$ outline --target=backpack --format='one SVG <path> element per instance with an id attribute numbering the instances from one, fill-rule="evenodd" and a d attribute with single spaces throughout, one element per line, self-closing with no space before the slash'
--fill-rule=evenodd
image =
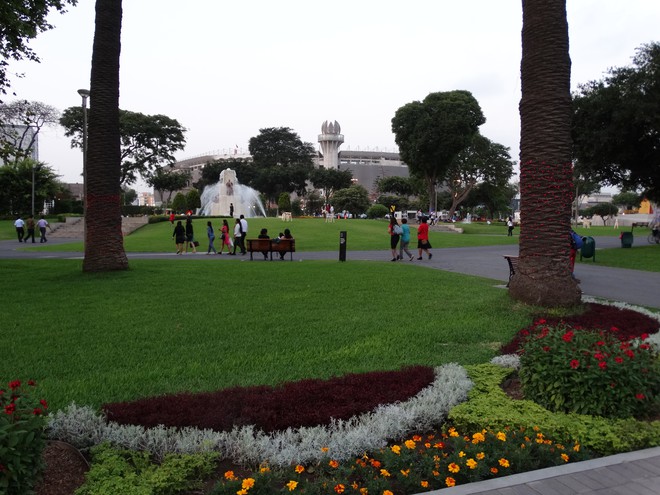
<path id="1" fill-rule="evenodd" d="M 573 231 L 571 231 L 571 247 L 576 250 L 582 248 L 583 244 L 583 242 L 582 238 L 578 234 Z"/>

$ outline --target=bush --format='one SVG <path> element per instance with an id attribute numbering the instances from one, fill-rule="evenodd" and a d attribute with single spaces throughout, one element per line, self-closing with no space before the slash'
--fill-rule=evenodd
<path id="1" fill-rule="evenodd" d="M 385 206 L 381 204 L 373 204 L 367 211 L 367 217 L 373 219 L 381 219 L 385 217 L 385 215 L 389 213 L 389 209 Z"/>
<path id="2" fill-rule="evenodd" d="M 212 473 L 218 456 L 214 453 L 198 454 L 168 454 L 160 465 L 153 463 L 148 453 L 115 449 L 105 443 L 92 449 L 92 466 L 86 477 L 86 482 L 75 494 L 80 495 L 106 495 L 112 493 L 120 493 L 124 495 L 174 495 L 178 493 L 187 493 L 190 489 L 202 487 L 202 480 Z"/>
<path id="3" fill-rule="evenodd" d="M 17 495 L 33 493 L 32 489 L 36 481 L 40 478 L 43 467 L 42 454 L 45 444 L 45 438 L 46 414 L 48 405 L 45 400 L 38 400 L 33 397 L 34 382 L 29 381 L 27 389 L 23 387 L 20 381 L 16 380 L 8 383 L 9 390 L 0 389 L 0 492 L 9 495 Z"/>
<path id="4" fill-rule="evenodd" d="M 525 397 L 552 411 L 594 415 L 612 418 L 641 417 L 649 415 L 657 405 L 660 392 L 660 369 L 655 351 L 646 342 L 637 345 L 619 340 L 612 331 L 575 329 L 569 325 L 545 326 L 545 320 L 540 320 L 523 345 L 520 374 Z M 649 336 L 643 335 L 642 340 Z"/>

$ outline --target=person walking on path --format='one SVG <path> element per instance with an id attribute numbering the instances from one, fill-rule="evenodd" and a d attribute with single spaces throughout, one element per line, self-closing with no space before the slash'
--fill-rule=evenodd
<path id="1" fill-rule="evenodd" d="M 192 219 L 190 215 L 188 215 L 186 221 L 185 231 L 186 237 L 186 254 L 188 251 L 188 247 L 192 247 L 192 254 L 196 253 L 196 248 L 194 238 L 194 231 L 193 226 Z"/>
<path id="2" fill-rule="evenodd" d="M 232 239 L 229 232 L 229 226 L 227 220 L 223 218 L 223 223 L 221 229 L 221 234 L 222 240 L 220 248 L 220 252 L 217 254 L 222 254 L 225 246 L 227 246 L 228 254 L 231 254 L 231 252 L 233 245 Z"/>
<path id="3" fill-rule="evenodd" d="M 244 255 L 246 254 L 246 239 L 248 231 L 248 223 L 243 214 L 240 215 L 240 220 L 242 236 L 241 250 L 241 254 Z"/>
<path id="4" fill-rule="evenodd" d="M 43 215 L 42 215 L 37 223 L 38 228 L 39 226 L 41 240 L 40 238 L 40 243 L 44 243 L 47 242 L 46 233 L 46 228 L 48 228 L 52 233 L 52 229 L 50 226 L 48 222 L 44 217 Z"/>
<path id="5" fill-rule="evenodd" d="M 391 252 L 393 257 L 390 261 L 397 261 L 400 257 L 397 251 L 397 248 L 402 230 L 398 223 L 394 214 L 392 211 L 390 218 L 390 222 L 388 226 L 388 231 L 390 235 L 390 244 Z"/>
<path id="6" fill-rule="evenodd" d="M 32 243 L 35 243 L 35 223 L 34 219 L 32 215 L 30 215 L 26 221 L 27 235 L 22 242 L 27 243 L 28 239 L 32 238 Z"/>
<path id="7" fill-rule="evenodd" d="M 214 254 L 218 254 L 214 246 L 215 234 L 212 226 L 212 222 L 208 220 L 207 225 L 207 235 L 209 242 L 209 246 L 206 254 L 209 255 L 212 250 Z"/>
<path id="8" fill-rule="evenodd" d="M 186 243 L 186 232 L 181 220 L 179 220 L 176 225 L 174 229 L 172 237 L 175 241 L 177 249 L 176 254 L 180 255 L 183 253 L 184 247 Z"/>
<path id="9" fill-rule="evenodd" d="M 403 251 L 408 256 L 410 261 L 413 261 L 414 256 L 408 249 L 410 241 L 410 229 L 407 223 L 407 219 L 402 217 L 401 223 L 402 221 L 401 228 L 402 231 L 400 239 L 400 246 L 399 259 L 403 259 Z"/>
<path id="10" fill-rule="evenodd" d="M 513 220 L 511 216 L 509 216 L 507 222 L 508 232 L 507 236 L 513 236 L 514 224 Z"/>
<path id="11" fill-rule="evenodd" d="M 23 242 L 23 240 L 25 233 L 24 226 L 25 228 L 25 223 L 19 215 L 14 223 L 14 224 L 17 234 L 19 243 Z"/>
<path id="12" fill-rule="evenodd" d="M 429 231 L 429 227 L 427 223 L 427 218 L 423 216 L 420 220 L 420 223 L 417 230 L 418 248 L 418 260 L 422 260 L 422 252 L 427 253 L 429 261 L 432 257 L 432 253 L 428 251 L 432 247 L 429 241 L 428 233 Z"/>
<path id="13" fill-rule="evenodd" d="M 240 219 L 236 219 L 234 229 L 234 246 L 233 251 L 229 254 L 236 255 L 236 249 L 240 247 L 242 254 L 245 249 L 243 242 L 242 226 Z"/>

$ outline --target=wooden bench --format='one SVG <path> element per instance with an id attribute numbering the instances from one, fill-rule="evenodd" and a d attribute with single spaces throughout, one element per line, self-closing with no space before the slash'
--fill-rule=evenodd
<path id="1" fill-rule="evenodd" d="M 518 266 L 519 256 L 506 255 L 504 256 L 503 256 L 506 260 L 508 264 L 510 272 L 509 277 L 509 279 L 506 286 L 508 289 L 511 279 L 516 272 Z"/>
<path id="2" fill-rule="evenodd" d="M 250 254 L 250 259 L 253 260 L 253 252 L 266 253 L 270 253 L 270 260 L 273 259 L 272 253 L 277 253 L 281 255 L 286 253 L 290 253 L 290 258 L 293 262 L 293 254 L 295 251 L 295 239 L 247 239 L 247 250 Z"/>

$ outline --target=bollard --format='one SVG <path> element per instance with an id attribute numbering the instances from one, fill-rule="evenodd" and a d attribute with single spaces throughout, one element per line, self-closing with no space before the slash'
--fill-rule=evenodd
<path id="1" fill-rule="evenodd" d="M 339 261 L 346 261 L 346 250 L 347 232 L 345 231 L 340 231 L 339 250 Z"/>

